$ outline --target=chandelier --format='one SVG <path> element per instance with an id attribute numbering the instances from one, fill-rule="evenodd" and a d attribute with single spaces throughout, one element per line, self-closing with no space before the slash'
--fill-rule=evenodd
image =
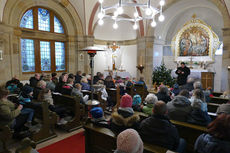
<path id="1" fill-rule="evenodd" d="M 113 28 L 116 29 L 118 29 L 118 22 L 121 21 L 128 21 L 133 23 L 133 28 L 134 30 L 138 29 L 138 25 L 137 22 L 144 20 L 149 20 L 151 21 L 151 25 L 152 27 L 156 27 L 157 23 L 156 24 L 155 16 L 159 14 L 158 19 L 161 22 L 163 22 L 165 18 L 163 14 L 162 13 L 162 8 L 165 4 L 165 0 L 160 0 L 159 4 L 161 8 L 157 8 L 151 5 L 151 0 L 147 0 L 146 3 L 139 3 L 138 0 L 128 0 L 132 2 L 127 2 L 124 0 L 118 0 L 118 3 L 111 6 L 103 6 L 103 0 L 99 0 L 100 6 L 100 10 L 98 14 L 98 16 L 99 20 L 98 23 L 101 27 L 104 23 L 104 20 L 102 19 L 106 19 L 108 18 L 114 20 Z M 134 9 L 133 17 L 126 17 L 122 16 L 125 7 L 129 7 Z M 138 8 L 143 11 L 146 13 L 142 16 L 138 13 Z M 106 12 L 111 12 L 112 9 L 113 13 L 107 13 L 106 15 Z"/>

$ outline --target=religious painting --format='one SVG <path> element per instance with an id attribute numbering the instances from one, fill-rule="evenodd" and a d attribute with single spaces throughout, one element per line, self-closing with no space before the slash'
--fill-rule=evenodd
<path id="1" fill-rule="evenodd" d="M 174 37 L 172 41 L 172 45 L 171 46 L 174 53 L 175 61 L 176 62 L 198 62 L 214 62 L 214 58 L 215 52 L 219 47 L 220 44 L 219 39 L 217 35 L 212 29 L 210 25 L 208 25 L 203 21 L 199 19 L 196 19 L 193 15 L 193 19 L 192 19 L 186 23 L 184 25 L 177 33 Z"/>
<path id="2" fill-rule="evenodd" d="M 179 45 L 180 46 L 180 50 L 179 55 L 182 56 L 208 56 L 209 50 L 209 34 L 203 29 L 199 27 L 190 27 L 182 33 Z"/>

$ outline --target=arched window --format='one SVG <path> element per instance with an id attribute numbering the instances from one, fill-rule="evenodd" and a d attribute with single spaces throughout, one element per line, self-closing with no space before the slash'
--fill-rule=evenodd
<path id="1" fill-rule="evenodd" d="M 66 71 L 66 59 L 65 34 L 64 29 L 61 22 L 54 12 L 50 10 L 43 8 L 38 7 L 34 7 L 26 11 L 21 19 L 20 26 L 22 28 L 21 49 L 21 60 L 22 72 L 49 72 Z"/>

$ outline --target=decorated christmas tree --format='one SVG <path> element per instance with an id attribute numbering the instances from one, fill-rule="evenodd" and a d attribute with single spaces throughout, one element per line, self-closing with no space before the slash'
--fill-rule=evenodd
<path id="1" fill-rule="evenodd" d="M 156 85 L 160 85 L 162 83 L 165 85 L 167 85 L 171 87 L 172 87 L 175 82 L 175 80 L 176 79 L 172 78 L 171 73 L 172 70 L 171 69 L 167 69 L 165 66 L 165 64 L 163 64 L 155 68 L 154 69 L 152 74 L 152 78 L 153 84 L 156 83 Z"/>

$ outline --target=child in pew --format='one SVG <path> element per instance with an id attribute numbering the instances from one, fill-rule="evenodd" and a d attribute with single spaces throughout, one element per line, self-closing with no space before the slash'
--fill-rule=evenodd
<path id="1" fill-rule="evenodd" d="M 101 92 L 102 93 L 101 98 L 106 101 L 107 101 L 108 95 L 107 90 L 106 92 L 106 88 L 104 84 L 104 81 L 100 80 L 97 82 L 98 88 L 95 90 Z"/>
<path id="2" fill-rule="evenodd" d="M 141 99 L 140 95 L 134 95 L 133 100 L 132 107 L 134 111 L 142 112 Z"/>
<path id="3" fill-rule="evenodd" d="M 154 105 L 158 100 L 158 99 L 155 95 L 150 93 L 150 95 L 149 93 L 145 99 L 145 103 L 146 103 L 144 107 L 143 105 L 143 112 L 146 114 L 151 115 L 152 114 L 152 110 L 154 106 Z"/>
<path id="4" fill-rule="evenodd" d="M 205 133 L 199 136 L 196 141 L 194 147 L 194 151 L 197 153 L 229 153 L 230 151 L 230 115 L 228 114 L 223 114 L 225 113 L 221 114 L 212 122 L 208 125 L 207 130 L 208 133 Z"/>
<path id="5" fill-rule="evenodd" d="M 0 122 L 0 126 L 9 126 L 10 128 L 15 130 L 15 133 L 19 133 L 20 132 L 24 129 L 24 125 L 28 126 L 26 127 L 31 127 L 31 123 L 33 116 L 33 110 L 28 108 L 23 108 L 23 105 L 19 104 L 20 105 L 17 105 L 8 100 L 7 97 L 9 93 L 9 91 L 2 86 L 0 88 L 0 118 L 1 118 Z M 28 128 L 27 129 L 28 131 Z"/>
<path id="6" fill-rule="evenodd" d="M 82 90 L 86 90 L 90 91 L 91 89 L 90 84 L 89 86 L 88 81 L 86 77 L 83 77 L 81 80 Z"/>
<path id="7" fill-rule="evenodd" d="M 118 134 L 123 131 L 127 129 L 127 128 L 131 128 L 138 129 L 139 127 L 139 121 L 140 119 L 138 115 L 134 114 L 134 112 L 132 108 L 132 97 L 130 95 L 126 94 L 123 97 L 122 95 L 120 106 L 116 112 L 112 113 L 110 123 L 111 130 Z"/>
<path id="8" fill-rule="evenodd" d="M 75 88 L 72 89 L 71 97 L 72 96 L 76 96 L 76 95 L 80 97 L 80 102 L 81 104 L 85 104 L 88 100 L 89 96 L 87 95 L 86 94 L 83 98 L 83 93 L 81 91 L 82 87 L 81 84 L 77 83 L 75 84 Z"/>
<path id="9" fill-rule="evenodd" d="M 65 95 L 71 95 L 73 87 L 74 81 L 74 79 L 72 78 L 68 78 L 66 83 L 64 84 L 62 88 L 61 93 Z"/>
<path id="10" fill-rule="evenodd" d="M 144 148 L 143 143 L 139 135 L 136 130 L 132 129 L 128 129 L 124 131 L 119 134 L 117 138 L 117 147 L 114 153 L 143 153 Z"/>
<path id="11" fill-rule="evenodd" d="M 103 109 L 100 107 L 95 107 L 91 109 L 90 112 L 90 113 L 92 116 L 91 122 L 96 125 L 99 126 L 107 128 L 109 128 L 109 125 L 107 120 L 105 119 Z"/>
<path id="12" fill-rule="evenodd" d="M 39 93 L 38 97 L 38 101 L 42 102 L 46 101 L 49 105 L 49 109 L 54 112 L 58 114 L 57 115 L 59 116 L 58 123 L 56 124 L 61 125 L 65 124 L 68 122 L 64 119 L 66 116 L 66 112 L 65 108 L 56 106 L 54 105 L 52 95 L 50 90 L 46 88 L 45 89 L 41 89 L 43 90 Z"/>
<path id="13" fill-rule="evenodd" d="M 200 89 L 195 89 L 193 92 L 193 94 L 191 98 L 189 99 L 191 103 L 191 107 L 192 105 L 193 107 L 194 103 L 200 103 L 201 107 L 201 110 L 207 112 L 208 111 L 207 108 L 207 102 L 206 104 L 205 99 L 204 92 Z"/>
<path id="14" fill-rule="evenodd" d="M 46 84 L 47 85 L 45 81 L 44 80 L 40 80 L 37 84 L 37 85 L 34 89 L 33 95 L 33 99 L 37 100 L 39 94 L 42 89 L 46 88 Z"/>
<path id="15" fill-rule="evenodd" d="M 202 90 L 198 89 L 196 89 L 193 94 L 194 98 L 192 100 L 192 105 L 191 103 L 192 109 L 192 110 L 189 116 L 188 115 L 188 119 L 187 122 L 200 125 L 207 126 L 211 121 L 211 119 L 207 112 L 207 105 L 204 101 L 203 103 L 204 98 L 204 94 Z"/>

